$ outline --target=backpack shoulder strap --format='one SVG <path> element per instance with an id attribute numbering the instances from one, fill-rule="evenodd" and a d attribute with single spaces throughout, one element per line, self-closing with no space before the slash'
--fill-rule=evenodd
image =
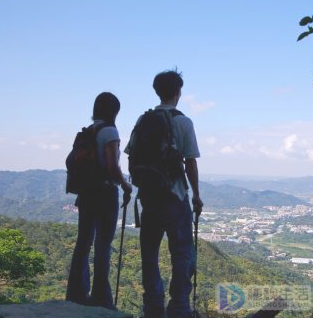
<path id="1" fill-rule="evenodd" d="M 173 118 L 174 117 L 178 115 L 182 115 L 185 116 L 182 112 L 176 109 L 171 109 L 170 112 Z"/>
<path id="2" fill-rule="evenodd" d="M 171 116 L 167 116 L 169 123 L 171 127 L 172 133 L 171 131 L 171 136 L 172 140 L 174 140 L 173 131 L 172 125 L 173 125 L 172 119 L 176 116 L 180 115 L 185 116 L 182 112 L 176 109 L 171 109 L 170 112 Z M 188 184 L 185 172 L 182 169 L 181 174 L 181 176 L 185 189 L 188 190 Z M 183 157 L 182 156 L 182 160 L 183 164 L 185 162 Z"/>
<path id="3" fill-rule="evenodd" d="M 155 111 L 153 109 L 149 109 L 147 110 L 141 115 L 139 117 L 135 125 L 135 128 L 142 120 L 142 119 L 148 115 L 149 115 Z"/>
<path id="4" fill-rule="evenodd" d="M 83 127 L 82 130 L 82 132 L 88 132 L 91 137 L 92 135 L 92 137 L 95 143 L 97 135 L 100 130 L 105 127 L 116 127 L 115 124 L 110 124 L 103 122 L 97 125 L 92 124 L 87 127 Z"/>

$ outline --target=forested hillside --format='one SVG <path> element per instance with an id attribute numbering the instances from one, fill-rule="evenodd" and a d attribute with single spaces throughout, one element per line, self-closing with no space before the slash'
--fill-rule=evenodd
<path id="1" fill-rule="evenodd" d="M 225 253 L 216 245 L 200 240 L 199 244 L 198 273 L 198 306 L 203 313 L 214 313 L 213 317 L 218 317 L 214 311 L 215 287 L 218 283 L 227 282 L 236 282 L 243 285 L 248 284 L 258 284 L 262 285 L 269 284 L 313 284 L 308 279 L 280 265 L 268 262 L 262 257 L 262 253 L 266 256 L 266 251 L 254 246 L 255 253 L 248 247 L 241 252 L 239 248 L 233 251 L 231 256 Z M 1 215 L 0 220 L 0 228 L 19 229 L 34 250 L 41 252 L 45 255 L 45 274 L 36 277 L 36 288 L 30 289 L 26 287 L 14 288 L 6 286 L 1 288 L 2 302 L 21 302 L 44 301 L 52 299 L 64 299 L 69 267 L 77 233 L 75 225 L 49 222 L 32 222 L 21 219 L 12 219 Z M 123 257 L 123 266 L 121 274 L 120 294 L 118 307 L 123 310 L 135 314 L 140 314 L 142 288 L 141 283 L 141 266 L 138 236 L 126 232 Z M 161 271 L 164 278 L 165 285 L 168 289 L 170 279 L 171 265 L 166 240 L 163 240 L 160 256 Z M 112 288 L 115 289 L 118 259 L 119 237 L 120 232 L 117 232 L 112 251 L 112 263 L 111 280 Z M 306 312 L 296 314 L 300 318 L 309 317 Z M 281 314 L 277 317 L 292 317 L 285 314 Z M 245 257 L 250 253 L 250 257 Z"/>
<path id="2" fill-rule="evenodd" d="M 45 170 L 30 170 L 22 172 L 0 171 L 0 213 L 12 217 L 22 217 L 30 220 L 45 221 L 70 222 L 74 223 L 77 222 L 77 214 L 72 211 L 63 211 L 63 207 L 69 204 L 73 204 L 75 199 L 75 195 L 66 194 L 65 189 L 66 172 L 62 170 L 47 171 Z"/>

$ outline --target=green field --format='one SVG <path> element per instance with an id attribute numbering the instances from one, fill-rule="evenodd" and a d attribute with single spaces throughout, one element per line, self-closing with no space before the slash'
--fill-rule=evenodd
<path id="1" fill-rule="evenodd" d="M 272 236 L 272 240 L 268 239 L 259 242 L 272 249 L 280 249 L 291 254 L 292 257 L 313 258 L 313 236 L 304 234 L 294 234 L 290 235 L 289 233 L 284 232 L 284 233 Z"/>

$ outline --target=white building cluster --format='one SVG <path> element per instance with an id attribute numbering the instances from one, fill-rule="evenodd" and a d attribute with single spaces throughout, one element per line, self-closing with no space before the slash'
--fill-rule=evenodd
<path id="1" fill-rule="evenodd" d="M 242 207 L 238 210 L 224 211 L 222 215 L 215 212 L 202 212 L 201 217 L 200 232 L 199 237 L 205 240 L 216 242 L 221 241 L 231 241 L 239 243 L 245 242 L 249 244 L 254 241 L 255 236 L 260 235 L 270 236 L 282 232 L 283 225 L 277 226 L 277 222 L 309 214 L 313 212 L 313 206 L 297 205 L 296 207 L 288 206 L 276 207 L 278 206 L 264 206 L 262 209 L 258 210 L 254 208 Z M 313 234 L 313 225 L 294 225 L 286 221 L 287 228 L 292 232 Z"/>

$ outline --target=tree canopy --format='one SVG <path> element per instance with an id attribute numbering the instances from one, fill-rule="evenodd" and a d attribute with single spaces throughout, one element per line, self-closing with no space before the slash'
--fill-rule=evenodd
<path id="1" fill-rule="evenodd" d="M 0 229 L 0 280 L 2 280 L 2 284 L 17 286 L 24 286 L 32 282 L 30 280 L 39 274 L 43 274 L 45 272 L 44 265 L 44 255 L 40 252 L 33 250 L 28 244 L 28 243 L 19 230 L 13 229 L 5 229 Z"/>

